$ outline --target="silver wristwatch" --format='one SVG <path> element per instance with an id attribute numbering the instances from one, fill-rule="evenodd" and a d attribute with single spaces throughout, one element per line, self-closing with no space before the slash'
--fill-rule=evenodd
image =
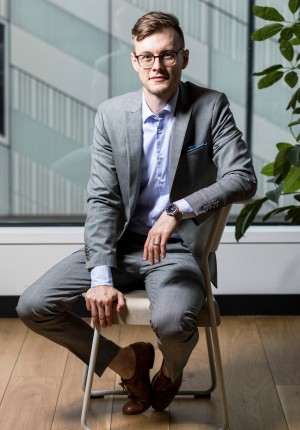
<path id="1" fill-rule="evenodd" d="M 177 218 L 176 219 L 178 222 L 182 217 L 183 215 L 178 206 L 174 203 L 171 203 L 167 206 L 166 211 L 167 215 Z"/>

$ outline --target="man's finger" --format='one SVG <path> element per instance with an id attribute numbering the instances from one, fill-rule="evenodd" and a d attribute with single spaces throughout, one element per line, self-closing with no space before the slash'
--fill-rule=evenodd
<path id="1" fill-rule="evenodd" d="M 92 320 L 93 325 L 96 327 L 100 326 L 99 325 L 99 319 L 98 310 L 95 304 L 93 302 L 91 303 L 90 304 L 90 308 Z"/>
<path id="2" fill-rule="evenodd" d="M 157 262 L 159 263 L 161 259 L 160 257 L 161 257 L 160 253 L 161 253 L 160 245 L 155 243 L 154 244 L 154 257 L 156 261 Z"/>
<path id="3" fill-rule="evenodd" d="M 89 298 L 86 296 L 85 299 L 86 306 L 87 310 L 91 311 L 91 306 Z"/>
<path id="4" fill-rule="evenodd" d="M 109 304 L 105 305 L 105 319 L 107 326 L 111 326 L 112 322 L 112 303 L 110 302 Z"/>
<path id="5" fill-rule="evenodd" d="M 149 237 L 148 237 L 144 245 L 143 259 L 146 261 L 147 259 L 148 261 L 149 255 L 149 249 L 150 241 Z"/>
<path id="6" fill-rule="evenodd" d="M 160 245 L 161 257 L 164 258 L 165 258 L 166 254 L 166 247 L 167 241 L 162 238 Z"/>
<path id="7" fill-rule="evenodd" d="M 122 308 L 126 306 L 125 298 L 123 294 L 124 293 L 118 292 L 117 297 L 117 306 L 116 308 L 117 312 L 120 312 Z"/>
<path id="8" fill-rule="evenodd" d="M 144 261 L 148 260 L 149 253 L 147 248 L 145 246 L 144 248 L 143 257 Z"/>
<path id="9" fill-rule="evenodd" d="M 155 261 L 154 252 L 152 248 L 148 254 L 148 258 L 150 265 L 153 265 Z"/>

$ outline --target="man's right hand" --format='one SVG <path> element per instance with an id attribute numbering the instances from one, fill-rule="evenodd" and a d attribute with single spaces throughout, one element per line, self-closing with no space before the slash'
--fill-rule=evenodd
<path id="1" fill-rule="evenodd" d="M 118 313 L 125 305 L 125 299 L 123 293 L 117 290 L 113 287 L 104 285 L 91 288 L 87 291 L 85 298 L 86 302 L 86 306 L 89 311 L 91 311 L 92 321 L 95 327 L 105 328 L 112 325 L 112 320 L 113 304 L 115 304 Z"/>

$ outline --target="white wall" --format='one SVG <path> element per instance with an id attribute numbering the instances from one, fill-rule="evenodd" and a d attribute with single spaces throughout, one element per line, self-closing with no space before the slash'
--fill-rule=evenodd
<path id="1" fill-rule="evenodd" d="M 234 235 L 234 227 L 226 227 L 218 253 L 219 272 L 219 281 L 220 287 L 218 292 L 221 294 L 300 294 L 300 267 L 299 263 L 300 251 L 300 226 L 259 226 L 255 227 L 251 227 L 244 238 L 237 244 Z"/>
<path id="2" fill-rule="evenodd" d="M 236 243 L 234 236 L 234 227 L 228 226 L 225 230 L 218 253 L 219 271 L 219 287 L 214 294 L 300 294 L 300 266 L 299 262 L 300 252 L 300 227 L 284 226 L 266 226 L 252 227 L 240 243 Z M 83 242 L 83 227 L 2 227 L 0 231 L 0 296 L 11 295 L 18 295 L 48 269 L 63 258 L 81 247 Z"/>

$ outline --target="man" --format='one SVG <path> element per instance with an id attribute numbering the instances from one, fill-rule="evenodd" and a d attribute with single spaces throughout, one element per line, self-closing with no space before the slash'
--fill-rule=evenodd
<path id="1" fill-rule="evenodd" d="M 182 70 L 188 66 L 189 53 L 184 44 L 184 38 L 176 16 L 160 12 L 151 12 L 140 18 L 132 29 L 133 52 L 130 60 L 142 83 L 142 90 L 108 100 L 101 105 L 96 116 L 92 157 L 92 168 L 88 188 L 88 208 L 85 229 L 85 243 L 86 265 L 82 249 L 55 266 L 21 296 L 18 308 L 19 317 L 33 330 L 66 347 L 84 361 L 88 361 L 92 336 L 92 329 L 70 311 L 72 304 L 87 290 L 86 303 L 95 325 L 104 328 L 111 325 L 113 308 L 118 311 L 126 305 L 123 292 L 144 282 L 151 306 L 151 321 L 163 359 L 161 368 L 150 384 L 149 371 L 153 366 L 154 348 L 150 343 L 140 342 L 121 348 L 102 336 L 100 343 L 102 352 L 96 364 L 96 373 L 100 376 L 107 366 L 119 373 L 130 397 L 123 407 L 123 414 L 139 414 L 151 406 L 158 411 L 165 409 L 177 393 L 182 381 L 182 372 L 198 339 L 196 318 L 205 298 L 202 274 L 200 266 L 203 239 L 206 235 L 215 209 L 240 199 L 250 198 L 256 191 L 256 179 L 246 145 L 236 127 L 226 98 L 223 94 L 180 81 Z M 215 279 L 215 262 L 211 259 L 211 272 Z"/>

